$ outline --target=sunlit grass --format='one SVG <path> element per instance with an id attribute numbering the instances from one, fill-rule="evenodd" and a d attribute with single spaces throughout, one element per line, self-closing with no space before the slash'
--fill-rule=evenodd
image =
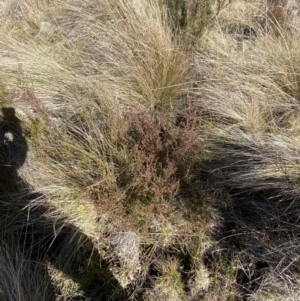
<path id="1" fill-rule="evenodd" d="M 264 4 L 260 1 L 191 1 L 119 0 L 63 1 L 7 0 L 1 2 L 0 24 L 0 106 L 13 109 L 20 123 L 21 136 L 26 140 L 26 160 L 24 165 L 9 169 L 3 167 L 10 159 L 7 153 L 6 129 L 0 129 L 2 170 L 13 170 L 8 180 L 3 180 L 0 198 L 4 256 L 0 256 L 0 269 L 7 280 L 2 291 L 4 300 L 47 300 L 48 289 L 58 296 L 86 296 L 97 301 L 97 292 L 103 287 L 100 298 L 143 300 L 258 300 L 262 298 L 285 300 L 288 293 L 297 301 L 297 290 L 294 282 L 288 280 L 292 273 L 297 280 L 299 169 L 299 117 L 300 85 L 298 16 L 294 12 L 299 6 Z M 32 256 L 6 237 L 19 231 L 26 244 L 31 244 L 45 256 L 32 261 Z M 41 273 L 41 277 L 33 278 L 34 289 L 28 290 L 27 266 L 34 275 Z M 273 277 L 285 288 L 276 291 L 268 279 Z M 48 287 L 48 276 L 53 279 L 54 287 Z M 133 247 L 129 248 L 126 242 L 131 239 Z M 5 109 L 0 121 L 5 123 Z M 46 271 L 45 266 L 50 266 L 50 277 Z M 36 240 L 43 242 L 39 250 Z"/>

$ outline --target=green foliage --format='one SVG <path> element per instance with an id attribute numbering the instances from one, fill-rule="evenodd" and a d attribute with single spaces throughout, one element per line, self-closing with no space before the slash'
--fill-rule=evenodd
<path id="1" fill-rule="evenodd" d="M 42 120 L 35 119 L 37 120 L 31 121 L 33 122 L 28 122 L 24 124 L 24 130 L 25 134 L 32 142 L 34 146 L 38 145 L 40 137 L 40 135 L 43 131 L 43 126 L 44 128 L 45 124 Z M 38 152 L 38 149 L 35 150 Z"/>
<path id="2" fill-rule="evenodd" d="M 172 24 L 176 30 L 178 29 L 183 30 L 184 34 L 188 36 L 192 36 L 194 39 L 200 37 L 208 26 L 211 19 L 212 19 L 213 15 L 212 4 L 215 2 L 212 0 L 162 0 L 168 9 L 169 16 L 172 21 Z"/>

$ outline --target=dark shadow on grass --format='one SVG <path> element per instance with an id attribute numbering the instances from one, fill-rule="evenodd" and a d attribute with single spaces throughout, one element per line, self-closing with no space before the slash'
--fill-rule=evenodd
<path id="1" fill-rule="evenodd" d="M 218 266 L 219 262 L 224 263 L 228 270 L 234 271 L 235 281 L 235 287 L 240 296 L 240 300 L 250 300 L 249 295 L 259 289 L 264 279 L 268 273 L 272 273 L 290 277 L 295 271 L 299 271 L 299 263 L 295 259 L 299 253 L 300 234 L 299 230 L 300 222 L 299 217 L 300 203 L 293 188 L 293 184 L 284 179 L 268 178 L 259 181 L 253 171 L 253 179 L 245 180 L 242 175 L 255 166 L 260 167 L 259 157 L 254 150 L 241 146 L 219 143 L 218 149 L 223 150 L 218 159 L 210 162 L 211 177 L 210 182 L 215 183 L 214 189 L 220 193 L 217 197 L 220 201 L 217 205 L 222 223 L 214 233 L 214 239 L 219 243 L 208 251 L 205 257 L 206 264 L 210 270 Z M 290 194 L 288 189 L 290 184 Z"/>
<path id="2" fill-rule="evenodd" d="M 15 114 L 15 110 L 12 108 L 2 108 L 2 119 L 0 122 L 0 193 L 3 194 L 18 191 L 20 179 L 18 178 L 17 171 L 24 163 L 26 159 L 28 148 L 28 146 L 25 138 L 22 134 L 21 122 Z"/>
<path id="3" fill-rule="evenodd" d="M 13 108 L 2 108 L 2 114 L 0 121 L 0 223 L 1 230 L 0 235 L 0 242 L 11 244 L 20 248 L 20 253 L 30 264 L 25 267 L 30 266 L 34 271 L 31 275 L 38 286 L 30 288 L 32 296 L 36 296 L 43 285 L 47 286 L 45 290 L 45 297 L 38 301 L 71 300 L 129 300 L 128 295 L 120 286 L 108 267 L 107 263 L 102 259 L 92 240 L 75 226 L 64 219 L 53 218 L 54 209 L 43 194 L 31 190 L 23 179 L 19 177 L 18 170 L 25 162 L 28 149 L 28 145 L 22 130 L 21 124 Z M 72 293 L 68 296 L 62 296 L 62 292 L 58 288 L 53 286 L 48 271 L 49 263 L 55 268 L 61 271 L 68 277 L 78 283 L 80 287 L 79 291 Z M 4 283 L 0 278 L 0 288 Z M 15 256 L 12 248 L 11 258 Z M 0 259 L 0 271 L 1 269 L 1 257 Z M 30 298 L 24 296 L 24 300 Z"/>
<path id="4" fill-rule="evenodd" d="M 204 263 L 209 271 L 214 275 L 222 276 L 218 280 L 222 281 L 222 278 L 229 278 L 232 272 L 232 286 L 236 293 L 234 301 L 244 301 L 249 300 L 249 296 L 253 293 L 258 290 L 266 274 L 270 269 L 270 264 L 267 257 L 270 253 L 266 246 L 263 246 L 260 241 L 263 237 L 263 230 L 262 220 L 268 218 L 263 209 L 270 209 L 270 204 L 258 202 L 262 200 L 263 195 L 259 196 L 251 195 L 241 189 L 234 189 L 224 183 L 227 176 L 232 172 L 236 172 L 239 168 L 235 166 L 231 166 L 226 170 L 221 172 L 218 168 L 225 166 L 224 162 L 209 161 L 207 165 L 199 169 L 198 178 L 195 178 L 192 193 L 185 205 L 190 216 L 185 217 L 194 219 L 197 215 L 202 216 L 206 209 L 208 213 L 211 212 L 211 207 L 218 210 L 218 217 L 216 225 L 210 233 L 213 241 L 218 242 L 205 252 L 203 257 Z M 270 222 L 270 215 L 267 220 Z"/>

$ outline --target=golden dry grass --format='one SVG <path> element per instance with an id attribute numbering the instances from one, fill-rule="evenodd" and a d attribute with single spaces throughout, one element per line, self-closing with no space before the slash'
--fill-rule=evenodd
<path id="1" fill-rule="evenodd" d="M 20 125 L 17 134 L 27 141 L 23 155 L 28 157 L 22 166 L 12 166 L 9 177 L 12 187 L 3 182 L 0 198 L 3 211 L 3 246 L 11 252 L 7 233 L 19 233 L 21 240 L 35 244 L 34 251 L 47 256 L 37 256 L 39 264 L 50 265 L 50 272 L 54 285 L 53 294 L 66 300 L 77 295 L 86 300 L 214 300 L 287 300 L 288 296 L 297 301 L 298 257 L 299 149 L 300 51 L 298 2 L 277 5 L 274 1 L 266 5 L 260 1 L 206 1 L 201 4 L 198 0 L 165 1 L 145 0 L 34 1 L 5 0 L 0 2 L 0 100 L 2 108 L 13 108 Z M 26 269 L 19 256 L 27 262 L 32 256 L 21 249 L 11 267 L 5 265 L 6 257 L 1 255 L 0 266 L 11 281 L 15 276 L 22 289 L 27 289 L 26 284 L 15 275 L 17 271 Z M 1 112 L 1 172 L 6 171 L 9 160 L 5 110 Z M 15 294 L 4 293 L 7 300 L 23 300 L 27 292 L 21 299 Z M 275 289 L 269 279 L 275 279 L 283 289 Z M 24 236 L 24 225 L 36 231 Z M 42 246 L 35 245 L 38 238 L 43 242 Z M 39 300 L 49 300 L 42 295 Z"/>

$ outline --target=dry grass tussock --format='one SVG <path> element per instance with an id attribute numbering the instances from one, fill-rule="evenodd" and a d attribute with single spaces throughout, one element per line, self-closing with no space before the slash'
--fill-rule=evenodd
<path id="1" fill-rule="evenodd" d="M 70 300 L 75 297 L 87 300 L 297 300 L 299 271 L 299 137 L 300 91 L 299 2 L 284 3 L 253 1 L 144 0 L 34 1 L 0 0 L 0 99 L 1 105 L 0 136 L 0 198 L 2 231 L 1 235 L 0 270 L 6 282 L 0 283 L 3 300 Z"/>
<path id="2" fill-rule="evenodd" d="M 293 266 L 297 269 L 298 236 L 294 231 L 298 226 L 298 211 L 299 181 L 298 177 L 299 167 L 299 149 L 298 126 L 294 119 L 299 111 L 298 77 L 299 73 L 299 32 L 291 27 L 294 21 L 285 15 L 285 25 L 272 23 L 272 28 L 265 27 L 254 18 L 244 15 L 239 26 L 229 28 L 223 26 L 226 12 L 220 18 L 220 25 L 207 35 L 204 51 L 199 52 L 197 61 L 200 74 L 203 73 L 203 83 L 194 91 L 200 98 L 199 104 L 210 118 L 212 130 L 210 139 L 213 151 L 211 163 L 214 169 L 215 180 L 229 192 L 230 204 L 229 214 L 224 216 L 232 223 L 226 231 L 232 238 L 230 243 L 252 260 L 263 260 L 265 267 L 272 267 L 281 274 L 287 272 Z M 248 258 L 240 266 L 235 268 L 237 281 L 244 276 L 252 285 L 256 282 L 255 273 L 249 274 Z M 238 242 L 240 235 L 248 235 L 255 232 L 255 237 L 251 235 L 247 240 Z M 244 283 L 239 290 L 250 291 Z M 246 35 L 250 28 L 254 35 Z M 258 282 L 262 289 L 266 284 Z M 207 52 L 211 54 L 207 61 Z M 297 299 L 296 292 L 292 300 Z M 269 298 L 276 298 L 271 294 Z"/>

